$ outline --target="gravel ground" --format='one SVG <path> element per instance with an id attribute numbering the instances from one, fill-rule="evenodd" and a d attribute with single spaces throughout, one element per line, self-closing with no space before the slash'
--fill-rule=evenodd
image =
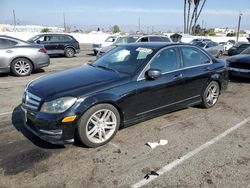
<path id="1" fill-rule="evenodd" d="M 143 179 L 146 174 L 153 170 L 157 171 L 179 159 L 239 123 L 248 118 L 243 125 L 218 141 L 179 164 L 147 184 L 143 187 L 250 187 L 250 89 L 250 81 L 239 79 L 231 80 L 228 90 L 220 97 L 219 101 L 215 107 L 207 110 L 196 107 L 189 108 L 161 116 L 124 129 L 120 130 L 112 141 L 106 145 L 95 149 L 84 148 L 76 145 L 57 146 L 46 143 L 27 131 L 21 122 L 19 106 L 24 88 L 29 81 L 41 76 L 81 65 L 95 58 L 90 50 L 90 46 L 84 45 L 81 53 L 70 59 L 62 57 L 51 57 L 51 65 L 43 70 L 37 72 L 28 77 L 21 78 L 5 75 L 0 75 L 0 128 L 0 187 L 108 187 L 130 187 Z M 145 143 L 158 141 L 162 139 L 168 140 L 168 144 L 154 149 L 149 148 Z"/>

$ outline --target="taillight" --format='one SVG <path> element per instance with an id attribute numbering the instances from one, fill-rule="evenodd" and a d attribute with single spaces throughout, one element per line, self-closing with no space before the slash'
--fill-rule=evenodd
<path id="1" fill-rule="evenodd" d="M 42 48 L 38 50 L 39 52 L 43 53 L 47 53 L 47 50 L 44 48 Z"/>

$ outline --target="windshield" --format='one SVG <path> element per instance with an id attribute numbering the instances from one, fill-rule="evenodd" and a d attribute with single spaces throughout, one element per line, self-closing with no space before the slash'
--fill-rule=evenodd
<path id="1" fill-rule="evenodd" d="M 28 42 L 33 42 L 39 38 L 41 36 L 38 35 L 36 36 L 35 36 L 29 39 Z"/>
<path id="2" fill-rule="evenodd" d="M 206 44 L 202 42 L 193 42 L 192 44 L 199 47 L 203 48 Z"/>
<path id="3" fill-rule="evenodd" d="M 115 42 L 116 38 L 117 37 L 112 36 L 108 37 L 105 41 L 106 42 Z"/>
<path id="4" fill-rule="evenodd" d="M 245 42 L 238 42 L 236 43 L 235 43 L 234 47 L 238 47 L 243 44 L 245 44 Z"/>
<path id="5" fill-rule="evenodd" d="M 117 39 L 117 41 L 112 45 L 118 45 L 130 43 L 136 42 L 136 40 L 140 37 L 121 37 Z"/>
<path id="6" fill-rule="evenodd" d="M 146 62 L 148 62 L 153 55 L 154 53 L 153 49 L 133 46 L 120 46 L 115 48 L 103 56 L 101 57 L 92 64 L 90 65 L 108 69 L 127 74 L 132 75 Z"/>
<path id="7" fill-rule="evenodd" d="M 246 54 L 250 55 L 250 47 L 248 47 L 248 48 L 241 52 L 241 54 Z"/>

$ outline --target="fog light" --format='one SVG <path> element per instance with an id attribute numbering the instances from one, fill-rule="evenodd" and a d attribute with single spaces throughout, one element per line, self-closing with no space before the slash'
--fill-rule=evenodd
<path id="1" fill-rule="evenodd" d="M 73 122 L 76 118 L 76 116 L 68 116 L 70 117 L 65 117 L 62 121 L 62 123 Z"/>

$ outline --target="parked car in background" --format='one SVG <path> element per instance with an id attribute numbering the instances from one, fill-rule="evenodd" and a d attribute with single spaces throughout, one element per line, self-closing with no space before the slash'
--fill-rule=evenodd
<path id="1" fill-rule="evenodd" d="M 119 36 L 121 37 L 117 38 L 116 43 L 115 41 L 112 45 L 104 47 L 103 47 L 100 49 L 99 50 L 96 57 L 97 59 L 103 55 L 117 46 L 124 44 L 132 43 L 137 41 L 140 37 L 141 36 L 135 35 L 129 35 L 127 36 Z"/>
<path id="2" fill-rule="evenodd" d="M 26 42 L 12 37 L 4 36 L 0 35 L 0 73 L 10 73 L 10 72 L 17 76 L 27 76 L 31 74 L 33 70 L 42 68 L 48 66 L 50 62 L 49 57 L 46 52 L 46 50 L 43 46 L 39 45 L 30 44 Z"/>
<path id="3" fill-rule="evenodd" d="M 224 52 L 226 54 L 227 54 L 229 49 L 232 47 L 234 46 L 232 45 L 236 44 L 229 41 L 225 42 L 220 42 L 219 44 L 223 46 Z"/>
<path id="4" fill-rule="evenodd" d="M 210 39 L 199 38 L 195 38 L 197 39 L 193 39 L 193 40 L 189 42 L 192 44 L 196 43 L 197 42 L 206 42 L 204 43 L 209 42 L 214 42 Z"/>
<path id="5" fill-rule="evenodd" d="M 28 129 L 36 135 L 49 142 L 57 144 L 73 143 L 76 137 L 85 145 L 89 147 L 97 147 L 106 144 L 113 138 L 120 127 L 124 127 L 164 113 L 191 106 L 200 105 L 205 108 L 211 108 L 216 104 L 222 91 L 227 87 L 228 81 L 228 71 L 225 60 L 220 60 L 213 57 L 204 50 L 189 44 L 171 43 L 133 43 L 119 46 L 103 56 L 91 64 L 86 64 L 80 67 L 49 75 L 32 81 L 26 88 L 23 96 L 22 105 L 24 122 Z"/>
<path id="6" fill-rule="evenodd" d="M 70 58 L 74 56 L 75 54 L 80 53 L 80 47 L 79 43 L 73 36 L 65 34 L 52 34 L 49 33 L 45 34 L 40 34 L 35 36 L 28 40 L 28 42 L 36 44 L 39 44 L 44 45 L 49 55 L 65 55 L 65 56 Z"/>
<path id="7" fill-rule="evenodd" d="M 223 46 L 218 44 L 219 43 L 213 42 L 203 42 L 197 41 L 199 42 L 193 42 L 193 46 L 194 45 L 204 49 L 209 52 L 209 53 L 215 57 L 217 57 L 217 58 L 221 56 L 222 54 L 223 56 L 224 50 Z"/>
<path id="8" fill-rule="evenodd" d="M 227 59 L 227 60 L 229 63 L 229 67 L 230 75 L 233 76 L 241 77 L 250 78 L 250 47 L 246 49 L 239 54 L 237 55 L 235 55 Z"/>
<path id="9" fill-rule="evenodd" d="M 137 36 L 129 36 L 119 37 L 116 42 L 115 42 L 110 46 L 104 47 L 100 49 L 97 55 L 97 59 L 103 55 L 117 46 L 124 44 L 126 44 L 134 42 L 172 42 L 172 41 L 168 36 L 162 35 L 149 35 L 139 36 L 135 35 Z"/>
<path id="10" fill-rule="evenodd" d="M 229 56 L 231 56 L 239 54 L 243 51 L 249 47 L 250 47 L 250 43 L 246 42 L 239 42 L 237 43 L 233 46 L 234 47 L 229 48 L 228 53 Z"/>
<path id="11" fill-rule="evenodd" d="M 250 55 L 250 47 L 247 48 L 240 53 L 241 54 Z"/>
<path id="12" fill-rule="evenodd" d="M 96 43 L 92 44 L 92 48 L 95 56 L 96 55 L 97 55 L 98 52 L 101 48 L 112 45 L 118 38 L 118 36 L 109 36 L 104 42 L 100 43 Z"/>

